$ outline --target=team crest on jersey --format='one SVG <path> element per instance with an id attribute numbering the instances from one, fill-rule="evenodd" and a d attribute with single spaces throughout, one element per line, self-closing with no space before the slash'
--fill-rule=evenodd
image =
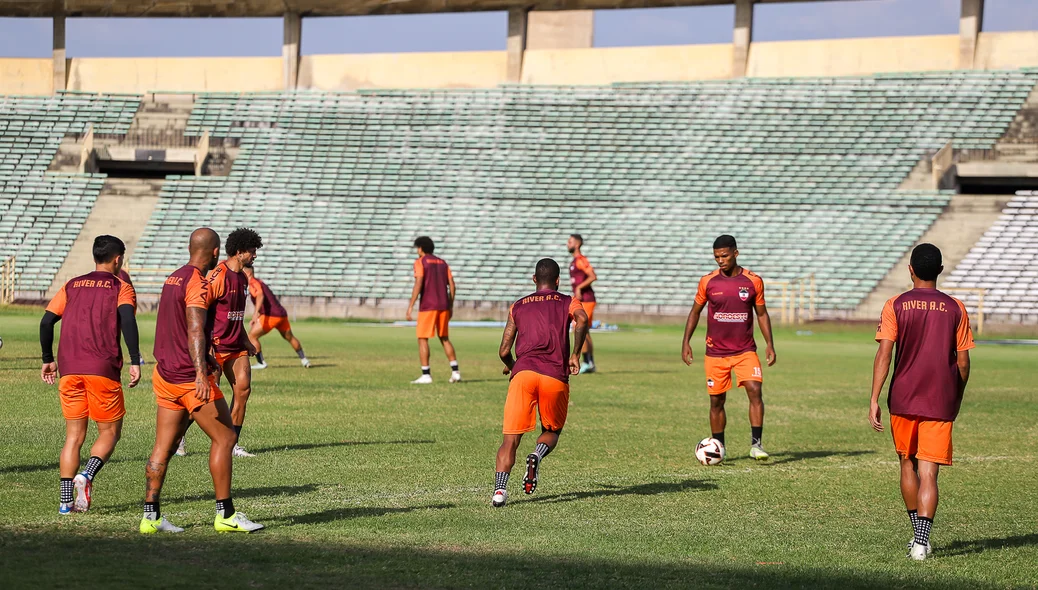
<path id="1" fill-rule="evenodd" d="M 749 287 L 739 287 L 739 296 L 740 300 L 744 301 L 744 302 L 748 300 L 749 296 Z"/>

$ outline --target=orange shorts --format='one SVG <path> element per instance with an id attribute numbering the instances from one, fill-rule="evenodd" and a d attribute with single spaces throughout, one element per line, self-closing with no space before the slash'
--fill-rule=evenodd
<path id="1" fill-rule="evenodd" d="M 732 388 L 731 375 L 733 369 L 736 375 L 737 383 L 740 387 L 744 383 L 750 381 L 762 382 L 762 371 L 760 361 L 755 351 L 750 351 L 731 357 L 705 357 L 704 365 L 707 381 L 708 394 L 713 395 L 720 395 Z"/>
<path id="2" fill-rule="evenodd" d="M 90 419 L 96 422 L 116 422 L 125 416 L 124 396 L 121 383 L 101 376 L 89 375 L 65 375 L 59 380 L 59 395 L 63 416 L 68 420 Z"/>
<path id="3" fill-rule="evenodd" d="M 431 338 L 435 335 L 441 337 L 447 337 L 449 333 L 449 327 L 450 313 L 447 311 L 419 311 L 417 325 L 417 338 L 422 339 L 426 339 Z"/>
<path id="4" fill-rule="evenodd" d="M 512 377 L 509 387 L 505 405 L 503 434 L 521 434 L 533 431 L 536 426 L 537 413 L 539 408 L 542 427 L 547 430 L 560 431 L 565 424 L 568 412 L 569 398 L 569 385 L 558 380 L 532 371 L 522 371 Z"/>
<path id="5" fill-rule="evenodd" d="M 282 334 L 288 332 L 291 328 L 289 320 L 287 316 L 269 316 L 259 315 L 259 324 L 261 328 L 261 335 L 264 335 L 275 329 Z"/>
<path id="6" fill-rule="evenodd" d="M 229 361 L 235 360 L 235 359 L 248 356 L 248 351 L 242 351 L 222 353 L 223 352 L 215 351 L 215 357 L 219 365 L 222 367 Z"/>
<path id="7" fill-rule="evenodd" d="M 194 382 L 179 384 L 172 384 L 163 379 L 156 366 L 152 376 L 152 384 L 158 406 L 164 408 L 172 410 L 182 410 L 192 413 L 206 405 L 195 397 L 196 388 Z M 213 375 L 209 375 L 209 381 L 211 389 L 210 403 L 220 399 L 224 397 Z"/>
<path id="8" fill-rule="evenodd" d="M 952 435 L 953 422 L 898 415 L 891 414 L 891 429 L 897 454 L 903 458 L 911 457 L 943 465 L 951 465 L 953 456 Z"/>
<path id="9" fill-rule="evenodd" d="M 588 317 L 589 327 L 592 320 L 593 320 L 594 310 L 597 302 L 581 302 L 581 305 L 585 311 Z"/>

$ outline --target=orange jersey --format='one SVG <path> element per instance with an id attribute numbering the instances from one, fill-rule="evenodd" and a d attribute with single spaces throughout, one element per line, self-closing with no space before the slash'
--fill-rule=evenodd
<path id="1" fill-rule="evenodd" d="M 186 312 L 188 308 L 210 309 L 208 287 L 200 269 L 191 265 L 185 265 L 173 273 L 166 279 L 160 298 L 156 328 L 155 344 L 153 353 L 156 360 L 156 371 L 165 381 L 175 384 L 193 383 L 195 379 L 195 369 L 188 350 L 188 334 Z M 205 325 L 206 351 L 211 345 L 213 316 L 209 314 Z"/>
<path id="2" fill-rule="evenodd" d="M 728 278 L 719 269 L 701 278 L 695 299 L 696 304 L 703 305 L 708 304 L 706 347 L 706 356 L 719 357 L 730 357 L 757 350 L 753 335 L 753 318 L 755 305 L 765 305 L 763 281 L 759 276 L 744 268 L 737 275 Z"/>
<path id="3" fill-rule="evenodd" d="M 63 286 L 48 305 L 46 310 L 62 318 L 62 330 L 58 348 L 58 367 L 62 375 L 95 375 L 115 381 L 119 380 L 123 361 L 121 347 L 118 308 L 123 305 L 132 305 L 136 310 L 136 296 L 133 287 L 109 272 L 95 271 L 72 279 Z"/>
<path id="4" fill-rule="evenodd" d="M 242 271 L 235 272 L 230 269 L 225 262 L 221 262 L 206 278 L 208 289 L 208 298 L 215 310 L 213 333 L 213 344 L 216 352 L 225 353 L 245 351 L 246 334 L 243 323 L 249 287 L 248 278 Z"/>
<path id="5" fill-rule="evenodd" d="M 587 258 L 582 255 L 573 257 L 569 270 L 571 286 L 575 292 L 577 286 L 581 284 L 587 279 L 593 268 Z M 596 302 L 596 297 L 593 289 L 590 285 L 582 290 L 580 302 Z"/>

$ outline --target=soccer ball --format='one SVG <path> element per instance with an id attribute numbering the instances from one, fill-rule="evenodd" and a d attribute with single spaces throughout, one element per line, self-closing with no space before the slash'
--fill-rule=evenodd
<path id="1" fill-rule="evenodd" d="M 725 447 L 719 440 L 712 438 L 706 438 L 699 442 L 695 451 L 695 456 L 700 463 L 708 466 L 721 464 L 725 457 Z"/>
<path id="2" fill-rule="evenodd" d="M 4 347 L 3 346 L 3 341 L 1 336 L 0 338 L 0 348 Z"/>

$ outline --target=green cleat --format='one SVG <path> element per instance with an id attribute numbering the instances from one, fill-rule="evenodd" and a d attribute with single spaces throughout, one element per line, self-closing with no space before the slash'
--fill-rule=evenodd
<path id="1" fill-rule="evenodd" d="M 253 522 L 247 519 L 243 512 L 235 512 L 232 516 L 225 518 L 218 515 L 214 522 L 214 529 L 218 532 L 240 532 L 249 533 L 265 528 L 262 524 Z"/>
<path id="2" fill-rule="evenodd" d="M 769 459 L 769 454 L 763 449 L 761 445 L 752 445 L 750 451 L 750 458 L 760 461 L 764 461 Z"/>
<path id="3" fill-rule="evenodd" d="M 141 521 L 139 528 L 139 532 L 143 534 L 154 534 L 159 532 L 180 533 L 184 531 L 184 529 L 176 526 L 169 522 L 164 516 L 157 520 L 151 520 L 144 517 Z"/>

